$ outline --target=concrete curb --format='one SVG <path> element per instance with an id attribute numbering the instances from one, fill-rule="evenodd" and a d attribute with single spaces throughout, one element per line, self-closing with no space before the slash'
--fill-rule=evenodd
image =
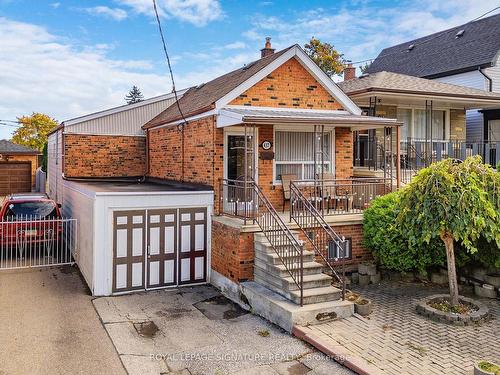
<path id="1" fill-rule="evenodd" d="M 310 344 L 320 351 L 332 358 L 337 362 L 355 372 L 359 375 L 383 375 L 383 372 L 369 364 L 361 358 L 355 356 L 349 351 L 341 345 L 334 345 L 330 343 L 318 336 L 307 332 L 307 328 L 294 325 L 291 333 L 296 337 Z"/>

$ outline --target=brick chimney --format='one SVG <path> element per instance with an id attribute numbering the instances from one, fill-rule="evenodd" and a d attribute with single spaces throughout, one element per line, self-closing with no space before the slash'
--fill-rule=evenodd
<path id="1" fill-rule="evenodd" d="M 343 72 L 344 81 L 350 80 L 356 78 L 356 68 L 351 64 L 353 63 L 348 63 L 348 64 L 347 68 L 346 66 Z"/>
<path id="2" fill-rule="evenodd" d="M 275 49 L 271 48 L 271 39 L 270 37 L 266 37 L 266 41 L 265 46 L 262 50 L 261 48 L 261 58 L 268 56 L 274 53 L 275 51 Z"/>

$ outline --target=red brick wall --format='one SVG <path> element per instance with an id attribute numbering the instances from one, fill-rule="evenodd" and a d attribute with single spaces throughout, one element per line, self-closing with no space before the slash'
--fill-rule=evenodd
<path id="1" fill-rule="evenodd" d="M 254 234 L 242 232 L 238 229 L 216 221 L 212 221 L 212 237 L 211 260 L 211 268 L 226 277 L 235 282 L 240 282 L 253 279 L 254 269 Z M 352 239 L 352 259 L 346 260 L 347 270 L 352 269 L 361 262 L 373 259 L 372 253 L 362 245 L 363 235 L 362 224 L 334 226 L 334 230 L 340 235 Z M 299 230 L 299 235 L 300 239 L 304 240 L 305 246 L 308 250 L 312 250 L 310 243 L 303 233 Z M 322 259 L 318 257 L 318 262 Z"/>
<path id="2" fill-rule="evenodd" d="M 64 134 L 64 172 L 66 177 L 121 177 L 144 176 L 146 167 L 146 156 L 145 137 L 133 136 L 88 135 L 70 134 Z"/>
<path id="3" fill-rule="evenodd" d="M 336 178 L 343 179 L 352 177 L 353 173 L 353 134 L 349 128 L 341 128 L 337 127 L 335 130 L 335 168 Z"/>
<path id="4" fill-rule="evenodd" d="M 241 233 L 239 229 L 225 225 L 216 221 L 212 221 L 212 229 L 211 268 L 221 274 L 233 281 L 240 282 L 253 279 L 254 251 L 253 233 Z"/>
<path id="5" fill-rule="evenodd" d="M 213 168 L 214 144 L 214 124 L 213 115 L 212 116 L 189 122 L 184 128 L 184 181 L 208 184 L 213 186 L 213 180 L 214 172 Z M 176 125 L 170 127 L 154 128 L 149 131 L 149 176 L 157 178 L 182 181 L 182 133 Z"/>
<path id="6" fill-rule="evenodd" d="M 232 105 L 240 105 L 278 107 L 303 108 L 330 109 L 342 109 L 342 107 L 294 57 L 231 102 Z"/>

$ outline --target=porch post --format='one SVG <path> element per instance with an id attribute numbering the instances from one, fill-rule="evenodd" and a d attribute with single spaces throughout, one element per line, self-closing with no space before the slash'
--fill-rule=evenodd
<path id="1" fill-rule="evenodd" d="M 244 123 L 244 203 L 243 201 L 244 207 L 244 223 L 246 226 L 247 218 L 247 189 L 248 177 L 247 179 L 248 173 L 248 152 L 247 145 L 248 141 L 247 136 L 247 125 L 248 124 Z M 238 202 L 235 203 L 238 204 Z"/>
<path id="2" fill-rule="evenodd" d="M 399 190 L 400 189 L 401 181 L 401 131 L 400 126 L 396 126 L 396 181 L 397 189 Z"/>

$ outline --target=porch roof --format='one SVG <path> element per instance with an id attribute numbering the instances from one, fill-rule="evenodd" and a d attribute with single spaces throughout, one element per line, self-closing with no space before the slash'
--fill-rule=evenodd
<path id="1" fill-rule="evenodd" d="M 500 105 L 500 94 L 472 88 L 401 74 L 384 71 L 375 73 L 362 75 L 361 77 L 338 83 L 339 87 L 348 95 L 360 105 L 368 103 L 370 97 L 377 96 L 377 98 L 387 98 L 391 104 L 404 103 L 411 103 L 417 100 L 432 100 L 456 107 L 469 109 L 474 108 L 480 108 L 495 107 Z"/>
<path id="2" fill-rule="evenodd" d="M 217 126 L 218 128 L 248 123 L 255 124 L 275 124 L 308 125 L 329 125 L 345 127 L 349 127 L 353 130 L 360 130 L 398 126 L 402 124 L 395 119 L 358 115 L 354 115 L 346 111 L 340 110 L 325 110 L 303 109 L 283 108 L 226 106 L 219 111 L 217 119 Z"/>

